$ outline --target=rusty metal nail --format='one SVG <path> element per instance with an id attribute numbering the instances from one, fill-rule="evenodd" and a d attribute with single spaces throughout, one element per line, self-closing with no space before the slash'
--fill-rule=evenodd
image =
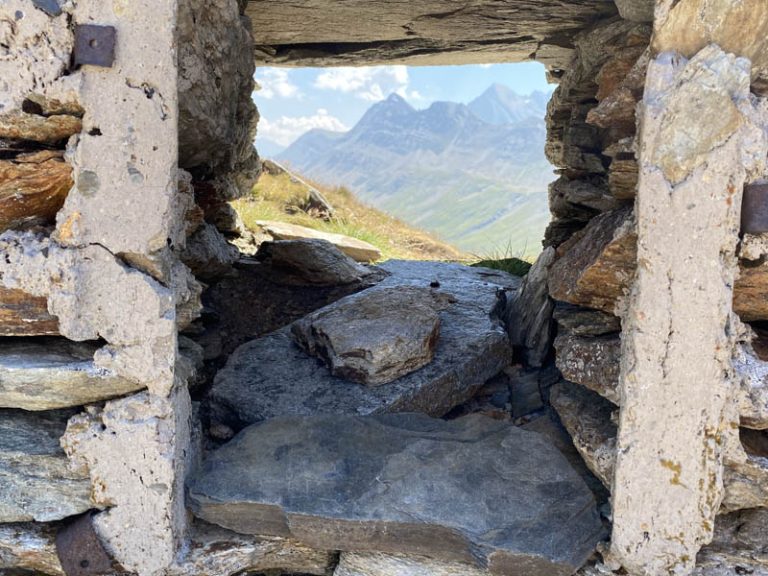
<path id="1" fill-rule="evenodd" d="M 77 25 L 75 29 L 75 39 L 74 60 L 75 66 L 92 65 L 103 67 L 109 67 L 113 66 L 116 40 L 116 29 L 111 26 L 87 25 Z"/>
<path id="2" fill-rule="evenodd" d="M 742 203 L 741 224 L 741 230 L 742 234 L 759 234 L 768 232 L 768 184 L 753 184 L 745 187 Z"/>
<path id="3" fill-rule="evenodd" d="M 57 554 L 66 576 L 94 576 L 115 573 L 112 560 L 105 550 L 94 529 L 92 521 L 92 513 L 89 512 L 77 518 L 59 530 L 56 539 Z"/>

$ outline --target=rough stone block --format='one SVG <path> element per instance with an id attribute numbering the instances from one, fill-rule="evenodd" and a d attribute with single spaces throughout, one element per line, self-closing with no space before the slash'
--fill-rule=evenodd
<path id="1" fill-rule="evenodd" d="M 272 572 L 320 576 L 327 576 L 331 566 L 336 559 L 336 554 L 332 551 L 315 550 L 294 540 L 275 537 L 262 537 L 239 534 L 201 521 L 195 521 L 189 535 L 189 545 L 185 548 L 185 552 L 166 572 L 167 576 L 231 576 L 244 573 L 274 573 Z"/>
<path id="2" fill-rule="evenodd" d="M 319 231 L 289 223 L 268 221 L 260 221 L 256 224 L 276 240 L 319 239 L 325 240 L 337 246 L 342 252 L 359 262 L 369 263 L 381 259 L 381 253 L 379 249 L 369 243 L 344 235 Z"/>
<path id="3" fill-rule="evenodd" d="M 740 426 L 757 429 L 768 429 L 768 363 L 757 354 L 755 348 L 749 344 L 742 344 L 736 349 L 734 357 L 734 368 L 739 378 L 741 391 L 739 407 L 740 417 Z"/>
<path id="4" fill-rule="evenodd" d="M 428 365 L 385 386 L 370 388 L 331 376 L 325 366 L 299 349 L 292 341 L 288 327 L 245 344 L 234 352 L 223 369 L 219 371 L 206 400 L 214 421 L 225 424 L 236 430 L 250 424 L 281 415 L 298 414 L 364 414 L 414 411 L 440 417 L 467 400 L 487 381 L 512 362 L 512 350 L 500 319 L 504 302 L 504 291 L 518 288 L 520 279 L 501 272 L 452 264 L 429 262 L 388 261 L 380 267 L 391 275 L 364 293 L 390 288 L 414 286 L 426 289 L 437 285 L 437 290 L 456 301 L 440 313 L 441 328 L 434 359 Z"/>
<path id="5" fill-rule="evenodd" d="M 94 355 L 100 346 L 87 343 L 77 343 L 62 339 L 15 339 L 1 343 L 0 349 L 0 408 L 16 408 L 39 411 L 78 406 L 104 400 L 139 390 L 145 386 L 139 383 L 122 378 L 107 369 L 99 368 L 94 364 Z"/>
<path id="6" fill-rule="evenodd" d="M 0 285 L 0 336 L 46 336 L 59 334 L 59 320 L 48 312 L 46 297 L 34 296 L 22 290 L 6 288 Z"/>
<path id="7" fill-rule="evenodd" d="M 66 576 L 58 558 L 55 543 L 56 530 L 53 526 L 39 523 L 22 523 L 0 524 L 0 573 L 11 575 L 18 573 L 24 574 L 29 573 L 50 576 Z"/>
<path id="8" fill-rule="evenodd" d="M 284 283 L 300 285 L 337 286 L 359 282 L 372 273 L 369 269 L 359 264 L 328 241 L 320 239 L 301 239 L 269 242 L 262 243 L 255 257 L 271 267 L 275 274 L 275 280 Z"/>
<path id="9" fill-rule="evenodd" d="M 569 381 L 578 383 L 598 393 L 615 404 L 619 404 L 618 383 L 621 361 L 621 340 L 615 336 L 606 336 L 588 337 L 565 334 L 561 334 L 555 339 L 556 363 L 562 374 Z"/>
<path id="10" fill-rule="evenodd" d="M 464 563 L 437 561 L 421 556 L 409 556 L 374 553 L 358 553 L 346 552 L 341 554 L 339 563 L 332 576 L 489 576 L 490 572 Z"/>
<path id="11" fill-rule="evenodd" d="M 549 186 L 549 199 L 551 212 L 561 218 L 582 220 L 587 221 L 600 212 L 613 210 L 620 207 L 620 203 L 613 197 L 602 179 L 592 181 L 585 179 L 569 179 L 565 177 L 561 177 Z"/>
<path id="12" fill-rule="evenodd" d="M 581 386 L 565 381 L 554 385 L 550 394 L 550 400 L 562 423 L 570 435 L 576 448 L 588 467 L 609 491 L 612 487 L 613 473 L 615 466 L 617 425 L 611 420 L 616 407 L 595 393 Z"/>
<path id="13" fill-rule="evenodd" d="M 178 61 L 179 123 L 179 165 L 214 180 L 217 197 L 231 199 L 250 193 L 259 173 L 257 157 L 253 145 L 258 117 L 258 113 L 251 97 L 254 89 L 254 72 L 253 43 L 249 21 L 241 16 L 237 0 L 190 0 L 179 4 L 178 15 L 177 43 L 179 47 Z"/>
<path id="14" fill-rule="evenodd" d="M 21 112 L 12 112 L 0 115 L 0 138 L 11 140 L 29 141 L 47 144 L 55 144 L 64 142 L 71 136 L 80 132 L 82 128 L 82 120 L 76 116 L 63 115 L 46 116 Z"/>
<path id="15" fill-rule="evenodd" d="M 553 316 L 561 331 L 578 336 L 598 336 L 613 333 L 621 332 L 621 323 L 619 318 L 611 314 L 595 310 L 580 307 L 561 302 L 555 304 Z"/>
<path id="16" fill-rule="evenodd" d="M 190 268 L 195 277 L 205 280 L 214 280 L 230 272 L 233 264 L 239 257 L 238 250 L 228 242 L 223 236 L 212 224 L 202 223 L 192 236 L 188 238 L 184 250 L 180 253 L 180 258 L 185 265 Z"/>
<path id="17" fill-rule="evenodd" d="M 11 161 L 0 160 L 0 232 L 36 224 L 48 224 L 55 221 L 55 215 L 62 206 L 73 183 L 71 174 L 73 169 L 54 152 L 42 152 L 18 157 Z"/>
<path id="18" fill-rule="evenodd" d="M 596 216 L 581 232 L 559 248 L 560 257 L 552 265 L 548 279 L 549 293 L 554 299 L 604 311 L 613 314 L 620 299 L 627 293 L 633 276 L 636 256 L 636 235 L 630 206 Z"/>
<path id="19" fill-rule="evenodd" d="M 768 319 L 768 261 L 743 263 L 734 286 L 734 300 L 733 305 L 735 310 L 743 321 L 748 322 Z"/>
<path id="20" fill-rule="evenodd" d="M 347 298 L 310 315 L 292 325 L 292 332 L 299 346 L 309 354 L 323 359 L 334 376 L 369 386 L 381 386 L 420 369 L 432 361 L 440 332 L 440 310 L 451 306 L 450 297 L 443 297 L 439 292 L 426 288 L 400 286 L 367 291 Z"/>
<path id="21" fill-rule="evenodd" d="M 514 571 L 543 576 L 570 575 L 584 563 L 601 537 L 602 529 L 591 492 L 559 452 L 541 436 L 478 415 L 448 422 L 413 413 L 362 417 L 336 415 L 280 418 L 252 426 L 209 456 L 189 485 L 189 502 L 196 516 L 240 532 L 292 537 L 315 548 L 425 555 L 437 560 L 468 563 L 501 575 Z"/>
<path id="22" fill-rule="evenodd" d="M 768 432 L 741 428 L 737 437 L 729 441 L 725 458 L 725 468 L 723 479 L 725 487 L 722 504 L 723 510 L 728 511 L 756 508 L 768 508 Z"/>
<path id="23" fill-rule="evenodd" d="M 549 297 L 547 287 L 547 277 L 549 269 L 555 258 L 555 250 L 551 247 L 545 249 L 524 278 L 518 293 L 509 299 L 505 315 L 505 320 L 511 343 L 515 346 L 522 348 L 526 364 L 535 367 L 541 367 L 550 353 L 553 323 L 552 314 L 554 303 Z"/>
<path id="24" fill-rule="evenodd" d="M 723 515 L 716 519 L 714 536 L 712 542 L 703 548 L 697 556 L 697 566 L 692 575 L 696 576 L 730 576 L 738 574 L 761 576 L 768 572 L 768 509 L 750 509 Z"/>
<path id="25" fill-rule="evenodd" d="M 640 22 L 652 22 L 654 15 L 654 0 L 615 0 L 619 13 L 624 19 Z"/>
<path id="26" fill-rule="evenodd" d="M 31 413 L 19 410 L 0 410 L 0 519 L 0 523 L 36 521 L 43 522 L 58 520 L 84 512 L 94 506 L 91 496 L 91 484 L 86 473 L 72 468 L 59 442 L 65 431 L 70 412 Z"/>

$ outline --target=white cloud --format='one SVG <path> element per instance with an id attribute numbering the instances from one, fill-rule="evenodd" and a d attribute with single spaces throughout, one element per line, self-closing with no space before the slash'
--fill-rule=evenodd
<path id="1" fill-rule="evenodd" d="M 261 89 L 256 92 L 257 96 L 268 99 L 272 99 L 276 96 L 282 98 L 299 98 L 302 96 L 297 85 L 293 84 L 290 79 L 288 70 L 277 68 L 261 68 L 256 72 L 255 79 Z"/>
<path id="2" fill-rule="evenodd" d="M 407 89 L 409 81 L 407 66 L 397 65 L 395 66 L 356 67 L 342 67 L 325 70 L 318 75 L 314 83 L 314 88 L 350 93 L 361 99 L 372 102 L 382 100 L 393 92 L 401 93 L 404 97 L 408 97 Z"/>
<path id="3" fill-rule="evenodd" d="M 273 122 L 265 118 L 261 119 L 258 126 L 258 135 L 284 146 L 288 146 L 300 136 L 311 129 L 318 128 L 333 131 L 345 131 L 349 128 L 339 119 L 329 114 L 326 109 L 320 108 L 313 116 L 292 117 L 282 116 Z"/>
<path id="4" fill-rule="evenodd" d="M 485 69 L 490 68 L 495 64 L 480 64 L 479 67 Z"/>

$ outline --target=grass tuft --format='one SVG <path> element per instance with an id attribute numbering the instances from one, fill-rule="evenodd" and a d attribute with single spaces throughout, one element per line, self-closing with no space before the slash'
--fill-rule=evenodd
<path id="1" fill-rule="evenodd" d="M 510 258 L 489 260 L 482 260 L 470 265 L 474 267 L 482 267 L 489 268 L 506 272 L 516 276 L 522 277 L 526 275 L 532 266 L 530 262 L 514 257 Z"/>
<path id="2" fill-rule="evenodd" d="M 521 277 L 527 275 L 532 265 L 529 257 L 524 256 L 527 251 L 527 245 L 518 253 L 514 255 L 511 243 L 509 243 L 502 249 L 497 249 L 479 256 L 474 257 L 478 260 L 470 265 L 472 266 L 489 268 L 506 272 Z"/>

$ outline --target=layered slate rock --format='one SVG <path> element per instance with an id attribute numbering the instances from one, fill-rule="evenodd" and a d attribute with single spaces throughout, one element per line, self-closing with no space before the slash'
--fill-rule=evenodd
<path id="1" fill-rule="evenodd" d="M 438 561 L 420 556 L 410 556 L 375 553 L 341 553 L 339 563 L 332 576 L 488 576 L 488 571 L 463 563 Z"/>
<path id="2" fill-rule="evenodd" d="M 180 256 L 185 265 L 189 267 L 195 276 L 203 280 L 214 280 L 228 273 L 234 263 L 239 257 L 238 250 L 227 242 L 226 238 L 212 225 L 204 222 L 199 227 L 194 234 L 189 237 L 186 245 Z"/>
<path id="3" fill-rule="evenodd" d="M 64 433 L 70 412 L 54 411 L 39 414 L 15 410 L 0 410 L 0 503 L 0 522 L 54 521 L 84 512 L 93 507 L 90 497 L 91 487 L 87 474 L 70 468 L 68 459 L 59 444 L 59 439 Z"/>
<path id="4" fill-rule="evenodd" d="M 554 299 L 611 313 L 615 311 L 617 302 L 628 290 L 634 271 L 637 238 L 631 208 L 627 207 L 600 215 L 591 220 L 585 229 L 578 233 L 559 249 L 561 255 L 551 267 L 548 280 L 549 292 Z"/>
<path id="5" fill-rule="evenodd" d="M 596 392 L 616 405 L 620 404 L 619 379 L 621 356 L 621 342 L 618 334 L 610 334 L 594 337 L 585 337 L 566 333 L 558 336 L 555 341 L 556 355 L 556 363 L 562 374 L 569 381 L 580 384 Z M 740 386 L 738 397 L 740 425 L 745 428 L 758 429 L 768 429 L 768 362 L 761 359 L 756 351 L 756 345 L 743 343 L 736 349 L 734 357 L 734 367 Z"/>
<path id="6" fill-rule="evenodd" d="M 612 485 L 616 466 L 617 428 L 614 416 L 616 407 L 595 393 L 579 385 L 564 381 L 552 387 L 550 400 L 572 438 L 575 446 L 590 469 L 609 490 Z M 724 460 L 724 495 L 722 503 L 722 511 L 731 511 L 768 506 L 768 436 L 765 432 L 741 428 L 740 433 L 740 442 L 729 447 Z M 670 477 L 674 479 L 676 474 L 674 464 L 670 471 Z"/>
<path id="7" fill-rule="evenodd" d="M 422 64 L 459 64 L 519 61 L 534 57 L 556 67 L 566 67 L 573 53 L 574 35 L 594 21 L 617 12 L 611 0 L 570 0 L 566 3 L 553 0 L 495 2 L 491 0 L 480 0 L 468 5 L 449 7 L 437 0 L 411 1 L 356 0 L 344 2 L 325 0 L 308 3 L 297 0 L 273 3 L 262 0 L 249 0 L 245 13 L 253 22 L 256 58 L 260 65 L 329 66 L 395 63 Z"/>
<path id="8" fill-rule="evenodd" d="M 82 131 L 82 121 L 79 117 L 66 114 L 59 114 L 47 116 L 40 114 L 30 114 L 23 112 L 13 112 L 0 115 L 0 138 L 9 140 L 38 142 L 51 145 L 63 142 L 71 136 Z"/>
<path id="9" fill-rule="evenodd" d="M 277 418 L 248 428 L 226 445 L 212 453 L 189 484 L 189 503 L 196 516 L 239 532 L 290 537 L 318 549 L 414 554 L 449 562 L 461 562 L 488 569 L 492 574 L 571 575 L 590 555 L 603 533 L 592 494 L 561 454 L 541 436 L 478 415 L 447 422 L 416 414 L 392 414 L 364 417 L 331 415 Z"/>
<path id="10" fill-rule="evenodd" d="M 15 339 L 4 342 L 0 348 L 0 408 L 17 408 L 36 411 L 78 406 L 127 394 L 142 389 L 145 385 L 118 376 L 109 370 L 95 366 L 94 355 L 100 346 L 89 343 L 78 343 L 63 339 L 46 338 L 42 339 Z"/>
<path id="11" fill-rule="evenodd" d="M 62 206 L 73 184 L 71 166 L 63 161 L 63 152 L 53 151 L 22 154 L 9 161 L 0 160 L 0 232 L 10 229 L 35 224 L 49 224 L 54 221 L 56 213 Z"/>
<path id="12" fill-rule="evenodd" d="M 338 286 L 358 282 L 370 275 L 371 271 L 343 253 L 334 244 L 323 239 L 300 239 L 269 242 L 261 244 L 255 258 L 270 266 L 281 283 L 296 285 Z"/>
<path id="13" fill-rule="evenodd" d="M 47 299 L 43 297 L 37 297 L 18 289 L 10 289 L 0 286 L 0 336 L 43 336 L 59 334 L 59 323 L 57 318 L 49 313 L 47 306 Z"/>
<path id="14" fill-rule="evenodd" d="M 336 556 L 333 551 L 324 551 L 312 549 L 295 541 L 277 537 L 266 537 L 240 534 L 196 520 L 191 527 L 189 535 L 189 545 L 174 565 L 167 570 L 167 576 L 226 576 L 247 573 L 283 573 L 322 576 L 327 576 Z"/>
<path id="15" fill-rule="evenodd" d="M 56 530 L 52 525 L 28 522 L 19 523 L 0 524 L 0 574 L 30 574 L 52 576 L 66 576 L 57 554 L 55 543 Z"/>
<path id="16" fill-rule="evenodd" d="M 381 251 L 374 246 L 364 241 L 341 234 L 324 232 L 289 223 L 270 221 L 258 221 L 257 225 L 276 240 L 317 239 L 325 240 L 333 244 L 345 254 L 359 262 L 372 262 L 381 259 Z"/>
<path id="17" fill-rule="evenodd" d="M 621 342 L 619 337 L 615 335 L 592 337 L 585 337 L 567 334 L 561 334 L 555 339 L 556 359 L 556 364 L 566 379 L 583 385 L 598 393 L 615 404 L 619 404 L 619 393 L 617 389 L 619 377 L 621 356 Z"/>
<path id="18" fill-rule="evenodd" d="M 701 550 L 697 556 L 697 566 L 693 576 L 731 576 L 735 574 L 753 575 L 757 576 L 768 573 L 768 509 L 752 509 L 719 516 L 716 521 L 713 541 Z"/>
<path id="19" fill-rule="evenodd" d="M 371 291 L 329 306 L 293 324 L 292 331 L 297 343 L 309 354 L 323 358 L 333 375 L 370 386 L 381 386 L 419 369 L 432 361 L 440 329 L 439 309 L 446 306 L 439 303 L 439 293 L 428 288 L 410 287 L 394 287 Z"/>
<path id="20" fill-rule="evenodd" d="M 558 249 L 558 258 L 551 267 L 548 282 L 550 296 L 556 300 L 595 309 L 614 314 L 629 291 L 635 273 L 637 257 L 637 238 L 632 207 L 628 206 L 593 218 L 586 227 L 575 234 Z M 733 308 L 743 321 L 748 322 L 768 319 L 768 261 L 740 259 L 740 272 L 734 284 Z"/>
<path id="21" fill-rule="evenodd" d="M 518 296 L 511 300 L 505 314 L 508 330 L 512 344 L 523 348 L 525 360 L 528 365 L 541 368 L 550 352 L 552 325 L 552 314 L 554 303 L 549 297 L 547 289 L 547 277 L 548 271 L 555 258 L 555 249 L 547 248 L 539 257 L 523 280 Z"/>
<path id="22" fill-rule="evenodd" d="M 580 307 L 561 302 L 556 304 L 553 312 L 553 316 L 561 331 L 570 334 L 578 336 L 597 336 L 621 332 L 621 320 L 614 315 L 595 310 Z"/>
<path id="23" fill-rule="evenodd" d="M 590 470 L 610 491 L 615 465 L 617 427 L 612 418 L 615 406 L 595 393 L 578 385 L 563 380 L 552 388 L 550 400 L 563 425 L 571 436 L 574 445 Z"/>
<path id="24" fill-rule="evenodd" d="M 289 328 L 284 328 L 243 345 L 231 355 L 225 367 L 217 374 L 206 401 L 212 420 L 238 430 L 249 424 L 282 415 L 341 414 L 368 414 L 390 412 L 419 412 L 439 417 L 466 401 L 488 380 L 510 363 L 512 351 L 500 318 L 506 298 L 504 291 L 518 288 L 519 279 L 503 272 L 444 263 L 426 262 L 388 261 L 380 267 L 391 275 L 365 292 L 346 297 L 353 298 L 380 290 L 410 286 L 434 289 L 456 301 L 440 313 L 441 329 L 433 361 L 424 367 L 384 386 L 371 388 L 333 376 L 322 362 L 308 355 L 293 342 Z"/>

